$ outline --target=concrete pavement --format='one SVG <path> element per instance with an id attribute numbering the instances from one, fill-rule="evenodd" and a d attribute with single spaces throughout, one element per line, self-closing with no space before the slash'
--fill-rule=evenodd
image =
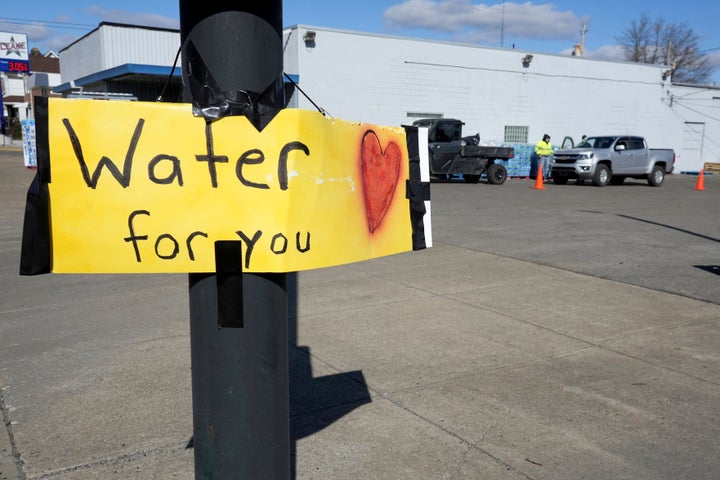
<path id="1" fill-rule="evenodd" d="M 290 300 L 291 413 L 294 477 L 307 480 L 386 479 L 668 479 L 717 480 L 720 464 L 717 448 L 720 431 L 720 306 L 715 303 L 634 285 L 625 278 L 614 280 L 496 252 L 483 251 L 469 231 L 467 212 L 475 208 L 481 224 L 485 205 L 469 203 L 463 195 L 529 195 L 531 180 L 514 180 L 504 186 L 438 184 L 432 193 L 436 218 L 436 246 L 429 250 L 293 275 Z M 114 276 L 50 275 L 23 278 L 17 275 L 25 191 L 32 175 L 21 166 L 21 156 L 0 154 L 0 396 L 5 429 L 0 431 L 0 480 L 53 479 L 193 479 L 192 418 L 186 277 L 181 275 Z M 557 202 L 558 191 L 535 192 L 536 202 Z"/>

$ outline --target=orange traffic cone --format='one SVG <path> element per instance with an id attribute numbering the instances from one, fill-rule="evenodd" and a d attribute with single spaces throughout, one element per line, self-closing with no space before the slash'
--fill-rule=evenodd
<path id="1" fill-rule="evenodd" d="M 541 159 L 538 163 L 535 186 L 532 188 L 540 190 L 545 190 L 543 179 L 544 174 L 543 173 L 543 163 Z"/>
<path id="2" fill-rule="evenodd" d="M 704 169 L 701 169 L 699 173 L 698 179 L 696 185 L 695 190 L 703 191 L 704 189 Z"/>

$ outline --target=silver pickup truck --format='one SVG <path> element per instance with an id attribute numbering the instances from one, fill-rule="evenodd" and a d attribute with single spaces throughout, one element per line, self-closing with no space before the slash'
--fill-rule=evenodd
<path id="1" fill-rule="evenodd" d="M 550 171 L 554 184 L 566 184 L 569 179 L 575 179 L 579 182 L 590 179 L 595 186 L 604 186 L 609 183 L 616 185 L 622 184 L 626 178 L 646 179 L 651 186 L 660 186 L 663 182 L 666 173 L 672 173 L 675 161 L 675 152 L 671 149 L 649 149 L 644 138 L 636 136 L 589 136 L 570 149 L 561 149 L 554 152 L 554 162 Z"/>

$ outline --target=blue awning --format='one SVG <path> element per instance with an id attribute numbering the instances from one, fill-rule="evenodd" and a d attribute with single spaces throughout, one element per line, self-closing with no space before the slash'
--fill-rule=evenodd
<path id="1" fill-rule="evenodd" d="M 92 74 L 78 79 L 72 82 L 67 82 L 53 88 L 53 93 L 63 93 L 71 90 L 74 88 L 81 87 L 99 82 L 129 75 L 145 75 L 167 77 L 171 75 L 172 67 L 168 66 L 164 66 L 137 64 L 125 64 L 116 67 Z M 173 77 L 180 77 L 182 73 L 180 68 L 174 68 Z M 299 81 L 299 75 L 295 74 L 287 74 L 297 84 Z M 288 83 L 287 79 L 283 80 Z"/>

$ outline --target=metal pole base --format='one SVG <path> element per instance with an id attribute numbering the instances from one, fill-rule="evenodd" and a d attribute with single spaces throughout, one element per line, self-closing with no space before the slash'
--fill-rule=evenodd
<path id="1" fill-rule="evenodd" d="M 288 333 L 287 274 L 242 274 L 242 280 L 230 284 L 241 285 L 236 294 L 244 297 L 244 323 L 242 328 L 218 328 L 218 287 L 216 274 L 189 274 L 190 303 L 190 323 L 195 464 L 195 479 L 200 480 L 218 479 L 227 480 L 238 479 L 289 480 L 290 474 Z"/>

